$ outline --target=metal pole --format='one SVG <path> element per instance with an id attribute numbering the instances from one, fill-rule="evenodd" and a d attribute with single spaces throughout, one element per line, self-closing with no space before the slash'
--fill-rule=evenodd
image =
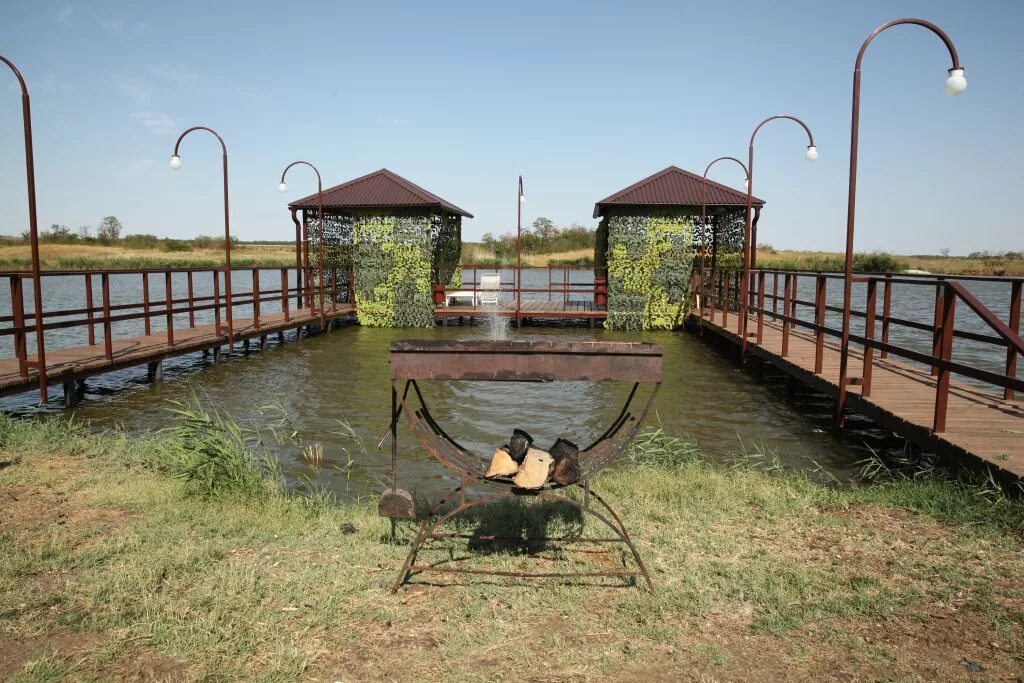
<path id="1" fill-rule="evenodd" d="M 921 26 L 930 30 L 940 38 L 948 49 L 952 63 L 951 71 L 962 70 L 956 49 L 949 37 L 936 25 L 924 20 L 912 18 L 900 18 L 882 25 L 869 35 L 862 45 L 856 58 L 853 82 L 851 117 L 851 132 L 845 262 L 844 269 L 844 289 L 839 386 L 836 408 L 835 421 L 838 426 L 842 426 L 846 395 L 850 333 L 854 236 L 855 224 L 856 190 L 859 134 L 859 118 L 861 83 L 861 67 L 863 58 L 869 44 L 882 32 L 897 25 L 910 24 Z"/>
<path id="2" fill-rule="evenodd" d="M 522 279 L 521 250 L 521 223 L 522 213 L 521 209 L 524 198 L 523 187 L 523 179 L 521 175 L 518 178 L 517 211 L 517 264 L 516 287 L 516 316 L 517 328 L 520 323 L 521 301 Z"/>
<path id="3" fill-rule="evenodd" d="M 775 115 L 767 118 L 757 125 L 751 136 L 748 149 L 748 160 L 747 169 L 748 173 L 747 194 L 745 214 L 744 257 L 739 301 L 741 320 L 738 331 L 741 337 L 741 359 L 745 358 L 747 342 L 747 307 L 750 295 L 749 286 L 749 274 L 753 263 L 752 252 L 752 210 L 754 158 L 754 143 L 757 134 L 762 127 L 769 122 L 778 119 L 788 119 L 800 125 L 806 132 L 809 140 L 808 151 L 815 147 L 813 136 L 809 127 L 800 119 L 791 115 Z"/>
<path id="4" fill-rule="evenodd" d="M 180 145 L 184 138 L 194 131 L 200 130 L 208 132 L 216 137 L 222 148 L 222 166 L 224 217 L 225 254 L 225 284 L 226 316 L 228 336 L 228 352 L 230 353 L 234 342 L 233 327 L 231 274 L 231 246 L 230 223 L 228 168 L 228 157 L 225 143 L 219 134 L 212 129 L 204 126 L 195 126 L 184 131 L 176 141 L 172 158 L 172 168 L 180 168 L 180 157 L 179 153 Z"/>
<path id="5" fill-rule="evenodd" d="M 720 161 L 729 160 L 736 162 L 743 169 L 746 182 L 749 187 L 750 177 L 748 168 L 739 160 L 730 156 L 717 158 L 708 164 L 705 169 L 702 180 L 702 198 L 701 225 L 703 230 L 705 230 L 705 239 L 702 239 L 701 270 L 701 277 L 702 301 L 699 306 L 699 313 L 703 322 L 703 303 L 705 288 L 704 284 L 705 272 L 705 257 L 707 238 L 706 239 L 707 231 L 706 227 L 707 215 L 707 175 L 712 166 Z"/>
<path id="6" fill-rule="evenodd" d="M 283 189 L 286 175 L 291 168 L 297 165 L 305 165 L 312 169 L 317 176 L 318 194 L 319 247 L 318 245 L 319 265 L 320 323 L 321 331 L 326 331 L 326 310 L 324 280 L 324 268 L 325 264 L 324 251 L 324 244 L 325 240 L 323 216 L 323 194 L 321 174 L 315 165 L 306 161 L 299 160 L 289 164 L 282 173 L 280 182 Z M 292 212 L 293 220 L 295 220 L 295 208 Z M 298 232 L 298 221 L 295 226 Z"/>
<path id="7" fill-rule="evenodd" d="M 41 403 L 47 403 L 48 384 L 46 365 L 43 323 L 43 310 L 41 286 L 41 269 L 39 249 L 37 211 L 34 171 L 34 155 L 32 137 L 30 97 L 23 76 L 14 64 L 1 55 L 0 60 L 12 70 L 19 83 L 22 93 L 22 106 L 29 220 L 30 248 L 31 252 L 35 327 L 40 399 Z"/>

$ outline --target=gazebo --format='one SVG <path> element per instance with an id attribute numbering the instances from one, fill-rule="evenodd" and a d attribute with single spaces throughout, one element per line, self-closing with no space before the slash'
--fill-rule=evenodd
<path id="1" fill-rule="evenodd" d="M 431 280 L 448 284 L 460 274 L 456 266 L 461 258 L 461 226 L 463 217 L 472 218 L 471 214 L 386 168 L 323 190 L 324 285 L 344 298 L 350 290 L 354 293 L 358 321 L 363 325 L 383 327 L 434 326 Z M 288 204 L 296 229 L 297 251 L 297 264 L 313 267 L 311 277 L 315 277 L 319 262 L 321 230 L 318 224 L 318 193 Z"/>
<path id="2" fill-rule="evenodd" d="M 744 214 L 747 194 L 708 179 L 706 191 L 707 225 L 701 225 L 702 204 L 705 198 L 702 176 L 671 166 L 596 202 L 593 217 L 600 218 L 595 249 L 595 276 L 607 278 L 608 299 L 606 327 L 616 329 L 670 329 L 682 324 L 689 312 L 690 288 L 694 278 L 695 258 L 704 255 L 710 268 L 737 268 L 741 265 L 744 237 Z M 765 203 L 755 197 L 752 204 L 754 226 Z"/>

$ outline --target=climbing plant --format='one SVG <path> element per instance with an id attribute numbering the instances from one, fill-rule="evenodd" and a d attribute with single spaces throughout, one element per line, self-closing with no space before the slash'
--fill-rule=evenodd
<path id="1" fill-rule="evenodd" d="M 605 326 L 615 329 L 671 329 L 681 324 L 688 312 L 689 288 L 695 250 L 693 217 L 664 210 L 655 210 L 640 214 L 608 216 L 608 225 L 608 315 Z"/>

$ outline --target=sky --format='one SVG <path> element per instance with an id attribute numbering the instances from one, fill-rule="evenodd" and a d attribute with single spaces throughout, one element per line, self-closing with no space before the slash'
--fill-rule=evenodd
<path id="1" fill-rule="evenodd" d="M 744 158 L 755 124 L 771 114 L 794 114 L 810 124 L 821 155 L 816 163 L 805 161 L 805 134 L 792 122 L 776 121 L 761 129 L 756 142 L 754 193 L 766 201 L 758 238 L 779 248 L 840 251 L 845 244 L 852 68 L 861 43 L 879 24 L 904 15 L 927 19 L 944 28 L 957 46 L 970 86 L 959 98 L 942 92 L 950 57 L 939 39 L 922 27 L 898 26 L 874 40 L 863 63 L 856 250 L 919 253 L 1024 250 L 1024 231 L 1017 202 L 1024 174 L 1024 50 L 1019 37 L 1024 5 L 1020 0 L 721 1 L 459 2 L 136 2 L 0 0 L 0 52 L 23 71 L 32 97 L 40 225 L 96 226 L 106 214 L 119 217 L 127 232 L 184 238 L 222 232 L 220 148 L 212 137 L 193 134 L 182 144 L 183 169 L 172 172 L 168 163 L 177 134 L 193 125 L 207 125 L 221 133 L 229 150 L 232 233 L 244 240 L 289 240 L 294 234 L 286 203 L 315 191 L 315 178 L 303 167 L 290 171 L 288 194 L 276 189 L 286 164 L 300 158 L 318 165 L 326 187 L 386 167 L 476 215 L 464 223 L 464 240 L 515 229 L 517 175 L 525 176 L 524 224 L 544 215 L 559 225 L 593 225 L 594 202 L 671 164 L 701 174 L 709 161 L 724 154 Z M 14 76 L 0 72 L 0 234 L 18 234 L 27 228 L 20 100 Z M 739 167 L 719 163 L 709 177 L 742 189 Z"/>

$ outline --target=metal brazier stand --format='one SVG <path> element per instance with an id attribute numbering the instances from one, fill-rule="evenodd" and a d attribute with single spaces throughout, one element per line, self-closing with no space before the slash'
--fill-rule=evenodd
<path id="1" fill-rule="evenodd" d="M 517 577 L 643 577 L 648 588 L 654 590 L 650 576 L 618 513 L 590 487 L 591 478 L 625 452 L 653 403 L 662 378 L 662 349 L 655 344 L 637 343 L 529 341 L 428 341 L 412 340 L 393 343 L 390 350 L 392 393 L 391 439 L 393 460 L 397 455 L 397 422 L 404 411 L 411 429 L 425 449 L 459 477 L 459 485 L 435 505 L 412 540 L 410 551 L 390 591 L 394 594 L 413 572 L 435 572 Z M 488 460 L 463 448 L 441 428 L 428 409 L 417 382 L 428 380 L 547 382 L 561 381 L 628 382 L 634 385 L 616 419 L 596 441 L 579 452 L 581 478 L 575 485 L 583 488 L 582 501 L 566 495 L 566 488 L 550 481 L 540 489 L 520 489 L 509 480 L 484 478 Z M 442 526 L 474 507 L 525 495 L 545 501 L 567 504 L 600 521 L 612 531 L 612 538 L 552 538 L 515 540 L 560 541 L 581 541 L 627 545 L 638 568 L 632 570 L 558 573 L 497 571 L 416 564 L 417 553 L 428 540 L 466 536 L 438 531 Z M 653 385 L 638 417 L 629 411 L 641 384 Z M 467 499 L 466 489 L 477 483 L 487 488 L 488 493 Z M 503 540 L 498 536 L 473 536 L 474 541 Z"/>

